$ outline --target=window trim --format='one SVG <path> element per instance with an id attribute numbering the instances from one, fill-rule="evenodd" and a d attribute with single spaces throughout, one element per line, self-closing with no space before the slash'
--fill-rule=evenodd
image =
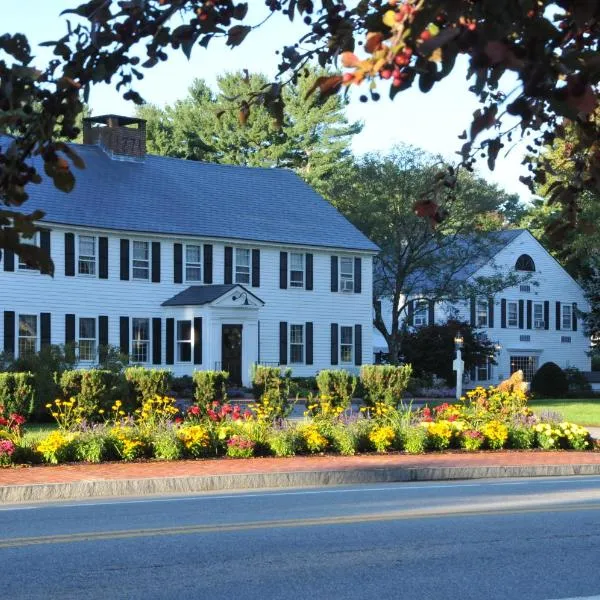
<path id="1" fill-rule="evenodd" d="M 252 253 L 250 248 L 237 246 L 233 248 L 232 267 L 232 283 L 240 285 L 251 285 L 252 277 Z M 248 263 L 247 267 L 248 271 L 248 281 L 238 281 L 238 251 L 243 251 L 247 253 L 248 257 Z M 243 265 L 243 268 L 246 268 L 246 265 Z"/>
<path id="2" fill-rule="evenodd" d="M 485 365 L 480 364 L 475 367 L 475 382 L 487 382 L 492 381 L 493 377 L 493 364 L 491 358 L 485 358 Z M 480 378 L 480 370 L 486 368 L 486 379 Z"/>
<path id="3" fill-rule="evenodd" d="M 288 260 L 288 287 L 291 289 L 306 289 L 306 253 L 298 252 L 290 252 Z M 301 257 L 302 267 L 301 271 L 297 269 L 292 269 L 292 255 L 296 255 Z M 292 271 L 302 273 L 302 278 L 301 285 L 295 285 L 292 280 Z"/>
<path id="4" fill-rule="evenodd" d="M 489 319 L 489 300 L 486 298 L 477 298 L 475 302 L 475 328 L 490 328 Z M 485 318 L 485 323 L 480 325 L 480 316 L 483 314 Z M 485 310 L 480 314 L 480 307 L 485 305 Z"/>
<path id="5" fill-rule="evenodd" d="M 131 276 L 131 280 L 140 281 L 144 281 L 151 282 L 151 245 L 150 241 L 146 240 L 131 240 L 131 259 L 130 263 Z M 135 253 L 135 243 L 141 243 L 146 244 L 147 250 L 147 254 L 148 258 L 145 260 L 140 259 L 135 259 L 134 255 Z M 146 267 L 136 266 L 135 265 L 136 260 L 139 262 L 147 262 L 147 277 L 136 277 L 134 274 L 136 268 L 144 268 Z"/>
<path id="6" fill-rule="evenodd" d="M 21 354 L 21 350 L 20 343 L 21 339 L 34 339 L 34 345 L 33 354 L 39 352 L 40 346 L 40 330 L 39 315 L 37 314 L 19 313 L 17 321 L 17 357 L 20 358 L 28 356 L 30 354 Z M 35 320 L 35 336 L 21 336 L 20 331 L 20 323 L 22 317 L 33 317 Z"/>
<path id="7" fill-rule="evenodd" d="M 301 365 L 305 364 L 306 358 L 306 344 L 305 325 L 300 323 L 291 323 L 288 330 L 289 348 L 289 363 L 296 365 Z M 301 334 L 301 342 L 292 342 L 292 327 L 299 327 Z M 297 361 L 292 359 L 293 354 L 292 349 L 293 346 L 301 348 L 301 360 Z"/>
<path id="8" fill-rule="evenodd" d="M 130 359 L 133 364 L 142 365 L 148 365 L 151 361 L 151 319 L 147 317 L 131 317 L 130 333 L 131 347 Z M 147 323 L 148 338 L 136 340 L 134 338 L 134 321 L 138 321 L 136 320 L 146 321 Z M 145 343 L 147 348 L 146 353 L 146 361 L 139 361 L 134 359 L 134 348 L 137 343 Z"/>
<path id="9" fill-rule="evenodd" d="M 354 262 L 354 257 L 348 256 L 339 256 L 338 290 L 343 293 L 350 293 L 354 292 L 355 281 Z M 345 276 L 347 277 L 343 277 L 342 264 L 344 260 L 350 261 L 351 271 L 351 277 Z M 348 283 L 351 284 L 346 287 L 350 288 L 345 290 L 344 283 Z"/>
<path id="10" fill-rule="evenodd" d="M 544 302 L 534 301 L 532 304 L 532 313 L 533 329 L 542 329 L 546 326 L 544 314 Z M 540 308 L 540 312 L 541 318 L 537 319 L 536 316 L 536 306 Z M 536 327 L 536 322 L 540 321 L 544 325 L 540 328 Z"/>
<path id="11" fill-rule="evenodd" d="M 561 303 L 561 318 L 560 329 L 565 331 L 569 331 L 573 330 L 573 308 L 571 304 L 567 303 Z M 568 315 L 569 313 L 568 322 L 568 326 L 565 326 L 565 309 L 568 309 Z"/>
<path id="12" fill-rule="evenodd" d="M 527 253 L 523 253 L 516 259 L 514 267 L 515 271 L 526 272 L 536 272 L 535 262 L 531 256 Z"/>
<path id="13" fill-rule="evenodd" d="M 350 325 L 340 325 L 339 330 L 339 350 L 340 364 L 347 365 L 354 364 L 354 345 L 355 341 L 354 336 L 354 326 Z M 343 336 L 342 333 L 343 329 L 349 329 L 351 333 L 351 339 L 350 343 L 343 343 L 342 340 Z M 350 346 L 350 359 L 347 361 L 343 360 L 343 346 Z"/>
<path id="14" fill-rule="evenodd" d="M 88 278 L 94 278 L 98 277 L 98 246 L 99 248 L 98 236 L 94 235 L 82 234 L 77 234 L 76 255 L 76 275 Z M 82 273 L 80 270 L 81 251 L 80 246 L 81 242 L 81 238 L 89 238 L 93 240 L 94 246 L 94 250 L 93 263 L 94 273 Z"/>
<path id="15" fill-rule="evenodd" d="M 180 364 L 191 364 L 193 361 L 193 346 L 194 340 L 193 319 L 176 319 L 175 326 L 176 363 Z M 180 338 L 180 324 L 185 324 L 185 323 L 189 324 L 189 339 Z M 181 346 L 184 344 L 189 344 L 189 359 L 185 360 L 181 359 Z"/>
<path id="16" fill-rule="evenodd" d="M 98 352 L 98 326 L 96 317 L 78 317 L 77 340 L 77 353 L 79 362 L 90 363 L 95 363 Z M 94 338 L 81 338 L 81 321 L 84 319 L 89 320 L 94 323 Z M 81 341 L 89 341 L 93 339 L 93 350 L 94 358 L 90 359 L 86 358 L 81 358 Z"/>
<path id="17" fill-rule="evenodd" d="M 506 324 L 507 328 L 519 328 L 519 303 L 515 300 L 511 301 L 509 300 L 506 304 Z M 515 310 L 515 323 L 511 325 L 510 320 L 510 306 L 514 304 Z"/>
<path id="18" fill-rule="evenodd" d="M 429 302 L 425 299 L 415 299 L 413 306 L 413 316 L 412 321 L 414 327 L 425 327 L 429 325 Z M 421 306 L 423 311 L 424 317 L 421 322 L 417 322 L 417 315 L 421 310 Z"/>
<path id="19" fill-rule="evenodd" d="M 183 248 L 184 254 L 184 261 L 185 283 L 203 283 L 204 270 L 203 257 L 204 248 L 204 244 L 200 243 L 185 243 Z M 187 251 L 188 247 L 196 247 L 200 249 L 199 262 L 188 263 L 188 258 Z M 197 268 L 201 271 L 198 279 L 188 279 L 188 265 L 193 268 Z"/>

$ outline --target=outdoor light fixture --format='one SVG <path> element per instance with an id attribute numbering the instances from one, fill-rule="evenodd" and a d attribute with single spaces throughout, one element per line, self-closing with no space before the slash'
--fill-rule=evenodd
<path id="1" fill-rule="evenodd" d="M 464 343 L 464 339 L 460 333 L 458 331 L 454 339 L 455 346 L 456 350 L 459 350 L 463 348 Z"/>
<path id="2" fill-rule="evenodd" d="M 244 300 L 243 305 L 248 306 L 249 306 L 248 298 L 246 292 L 242 292 L 236 295 L 232 295 L 231 299 L 235 302 L 243 298 Z"/>
<path id="3" fill-rule="evenodd" d="M 464 362 L 462 359 L 462 355 L 461 350 L 463 347 L 464 339 L 460 333 L 461 332 L 457 332 L 454 340 L 456 352 L 456 357 L 453 363 L 453 370 L 456 371 L 456 401 L 460 400 L 462 393 L 462 381 L 464 370 Z"/>

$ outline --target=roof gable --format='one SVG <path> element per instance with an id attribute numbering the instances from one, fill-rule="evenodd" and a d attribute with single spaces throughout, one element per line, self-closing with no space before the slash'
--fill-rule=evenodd
<path id="1" fill-rule="evenodd" d="M 141 162 L 112 159 L 98 147 L 90 145 L 72 145 L 85 163 L 87 168 L 75 172 L 76 182 L 74 190 L 66 195 L 55 187 L 47 176 L 40 185 L 33 185 L 28 188 L 32 206 L 46 212 L 46 222 L 104 229 L 158 234 L 205 237 L 312 246 L 376 252 L 379 248 L 291 170 L 255 168 L 215 164 L 148 155 Z M 36 158 L 37 166 L 42 173 L 41 158 Z"/>

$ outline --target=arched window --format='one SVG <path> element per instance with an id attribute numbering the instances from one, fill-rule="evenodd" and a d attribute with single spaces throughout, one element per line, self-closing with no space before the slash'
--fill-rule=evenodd
<path id="1" fill-rule="evenodd" d="M 526 254 L 522 254 L 517 260 L 514 268 L 518 271 L 522 271 L 533 272 L 535 271 L 535 264 L 532 258 Z"/>

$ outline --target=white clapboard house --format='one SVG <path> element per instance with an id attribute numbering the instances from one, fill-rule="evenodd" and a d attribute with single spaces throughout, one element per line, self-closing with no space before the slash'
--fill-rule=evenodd
<path id="1" fill-rule="evenodd" d="M 592 363 L 589 355 L 590 341 L 583 331 L 581 313 L 589 308 L 580 286 L 527 230 L 508 230 L 486 234 L 485 249 L 474 260 L 452 275 L 466 281 L 499 273 L 516 272 L 524 282 L 506 289 L 492 297 L 471 298 L 462 302 L 434 302 L 427 299 L 426 293 L 411 296 L 402 315 L 409 327 L 418 327 L 433 323 L 443 323 L 451 316 L 470 323 L 497 345 L 496 366 L 490 361 L 466 374 L 470 386 L 494 384 L 506 378 L 518 370 L 523 370 L 526 380 L 530 381 L 536 370 L 545 362 L 552 361 L 563 368 L 574 367 L 588 372 Z M 383 336 L 374 329 L 374 350 L 376 354 L 387 349 Z M 382 297 L 382 308 L 387 319 L 391 319 L 391 304 L 388 299 Z"/>
<path id="2" fill-rule="evenodd" d="M 48 250 L 55 264 L 54 278 L 31 269 L 10 252 L 4 252 L 0 264 L 0 341 L 5 352 L 18 357 L 50 344 L 76 343 L 81 368 L 98 363 L 98 349 L 114 344 L 136 364 L 171 369 L 177 375 L 190 374 L 195 369 L 228 369 L 232 380 L 248 385 L 252 364 L 288 365 L 296 376 L 308 376 L 328 367 L 356 369 L 360 364 L 372 362 L 372 259 L 379 249 L 290 170 L 228 166 L 146 155 L 144 120 L 109 115 L 84 119 L 84 144 L 72 146 L 87 164 L 85 170 L 76 171 L 76 186 L 69 195 L 58 191 L 46 177 L 39 186 L 30 186 L 28 208 L 44 210 L 43 229 L 31 242 Z"/>

